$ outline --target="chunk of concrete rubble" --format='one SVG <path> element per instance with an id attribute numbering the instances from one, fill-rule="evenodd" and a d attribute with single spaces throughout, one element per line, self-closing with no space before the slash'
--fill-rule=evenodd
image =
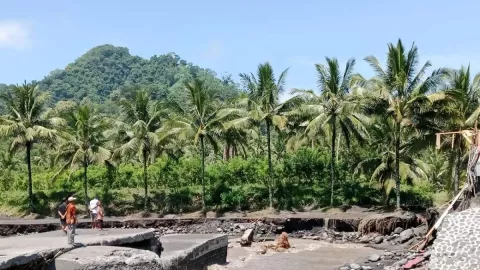
<path id="1" fill-rule="evenodd" d="M 251 244 L 253 241 L 253 229 L 246 229 L 240 240 L 240 245 L 243 247 L 247 246 L 251 246 Z"/>
<path id="2" fill-rule="evenodd" d="M 155 269 L 159 268 L 161 264 L 160 257 L 152 251 L 124 247 L 104 246 L 88 246 L 85 247 L 74 249 L 54 259 L 48 266 L 47 270 L 52 270 L 67 269 L 71 270 L 88 269 L 118 269 L 122 270 L 133 269 L 140 269 L 139 267 L 146 269 Z"/>

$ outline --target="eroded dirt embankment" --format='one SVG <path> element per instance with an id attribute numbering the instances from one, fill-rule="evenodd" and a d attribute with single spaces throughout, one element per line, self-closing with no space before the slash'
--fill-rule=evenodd
<path id="1" fill-rule="evenodd" d="M 157 228 L 162 234 L 183 233 L 224 233 L 232 235 L 238 235 L 248 228 L 254 228 L 256 234 L 271 235 L 286 232 L 294 235 L 303 232 L 317 232 L 321 229 L 343 233 L 358 232 L 365 234 L 376 232 L 383 235 L 389 235 L 399 227 L 406 229 L 420 226 L 429 221 L 415 214 L 406 212 L 402 213 L 377 214 L 361 216 L 351 215 L 350 218 L 347 212 L 337 216 L 313 217 L 304 216 L 276 217 L 250 217 L 194 218 L 136 218 L 132 219 L 112 218 L 104 220 L 104 228 Z M 0 236 L 8 236 L 20 234 L 45 232 L 59 229 L 58 221 L 54 219 L 26 220 L 11 220 L 0 220 Z M 78 228 L 87 228 L 91 226 L 90 220 L 84 219 L 78 223 Z"/>

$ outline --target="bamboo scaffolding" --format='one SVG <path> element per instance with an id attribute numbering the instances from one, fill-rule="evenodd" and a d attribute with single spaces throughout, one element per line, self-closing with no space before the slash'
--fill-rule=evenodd
<path id="1" fill-rule="evenodd" d="M 472 146 L 470 150 L 467 168 L 467 180 L 462 188 L 459 192 L 450 202 L 448 206 L 434 225 L 427 233 L 423 239 L 419 242 L 409 248 L 410 251 L 419 251 L 423 249 L 430 239 L 430 238 L 434 231 L 436 231 L 442 223 L 444 219 L 448 214 L 460 197 L 468 190 L 472 192 L 473 196 L 476 196 L 476 192 L 475 188 L 476 182 L 476 175 L 475 168 L 477 163 L 480 156 L 480 136 L 478 136 L 477 121 L 475 121 L 474 130 L 465 130 L 450 132 L 441 132 L 436 134 L 436 148 L 440 150 L 441 144 L 441 135 L 452 135 L 452 150 L 454 147 L 455 135 L 468 135 L 472 137 L 472 141 L 471 142 Z"/>

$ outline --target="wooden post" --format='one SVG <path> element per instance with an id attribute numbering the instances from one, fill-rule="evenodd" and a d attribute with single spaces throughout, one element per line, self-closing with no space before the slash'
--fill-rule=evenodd
<path id="1" fill-rule="evenodd" d="M 436 136 L 436 148 L 438 151 L 441 147 L 441 142 L 440 135 L 441 137 L 440 133 L 437 133 Z"/>

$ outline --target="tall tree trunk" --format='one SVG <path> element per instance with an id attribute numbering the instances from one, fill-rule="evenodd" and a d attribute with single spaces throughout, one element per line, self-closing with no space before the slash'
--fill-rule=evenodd
<path id="1" fill-rule="evenodd" d="M 205 185 L 204 181 L 205 163 L 205 152 L 204 141 L 204 137 L 202 136 L 200 136 L 201 152 L 201 175 L 202 193 L 202 210 L 205 210 L 206 206 L 205 199 Z"/>
<path id="2" fill-rule="evenodd" d="M 269 202 L 269 207 L 272 208 L 273 208 L 273 199 L 272 180 L 272 168 L 271 149 L 270 127 L 270 123 L 267 119 L 266 123 L 267 143 L 268 166 L 268 182 Z"/>
<path id="3" fill-rule="evenodd" d="M 148 192 L 148 183 L 147 164 L 147 156 L 144 150 L 143 157 L 144 155 L 143 162 L 143 171 L 144 189 L 145 194 L 144 207 L 144 211 L 148 211 L 148 203 L 149 199 Z"/>
<path id="4" fill-rule="evenodd" d="M 339 158 L 340 154 L 339 155 L 340 146 L 342 139 L 342 133 L 339 133 L 339 135 L 337 141 L 336 152 L 337 150 L 336 155 L 336 160 L 337 164 L 339 162 Z"/>
<path id="5" fill-rule="evenodd" d="M 336 144 L 336 117 L 334 116 L 333 115 L 332 120 L 333 124 L 332 127 L 331 156 L 331 169 L 330 167 L 331 173 L 331 191 L 330 206 L 334 207 L 333 206 L 334 202 L 334 192 L 335 174 L 336 166 L 335 162 L 336 148 L 335 150 Z"/>
<path id="6" fill-rule="evenodd" d="M 31 153 L 32 143 L 28 142 L 27 141 L 26 148 L 26 157 L 28 173 L 28 186 L 29 206 L 29 211 L 32 212 L 34 211 L 33 204 L 33 187 L 32 178 L 31 159 Z"/>
<path id="7" fill-rule="evenodd" d="M 453 182 L 454 194 L 458 194 L 459 190 L 459 186 L 460 170 L 460 160 L 461 152 L 458 148 L 458 150 L 454 149 L 454 162 L 452 168 L 452 174 Z"/>
<path id="8" fill-rule="evenodd" d="M 89 212 L 89 208 L 88 189 L 88 162 L 87 157 L 88 156 L 84 155 L 83 165 L 84 169 L 84 179 L 83 183 L 84 189 L 84 196 L 86 209 L 87 213 Z"/>
<path id="9" fill-rule="evenodd" d="M 395 125 L 395 174 L 394 178 L 395 176 L 396 190 L 395 188 L 396 194 L 396 208 L 399 209 L 401 208 L 400 193 L 400 186 L 401 182 L 400 175 L 400 123 L 396 122 Z"/>

